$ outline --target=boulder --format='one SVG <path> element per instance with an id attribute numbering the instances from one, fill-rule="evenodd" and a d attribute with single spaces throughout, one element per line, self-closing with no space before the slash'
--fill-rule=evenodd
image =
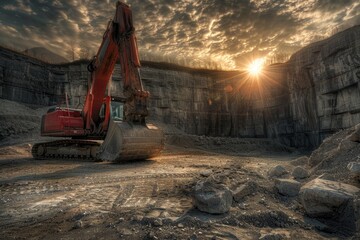
<path id="1" fill-rule="evenodd" d="M 299 166 L 295 168 L 294 169 L 292 173 L 292 176 L 296 179 L 302 179 L 307 178 L 309 177 L 309 173 L 308 170 L 305 169 Z"/>
<path id="2" fill-rule="evenodd" d="M 279 193 L 285 196 L 291 196 L 289 197 L 297 196 L 300 190 L 300 186 L 301 186 L 300 182 L 290 179 L 276 179 L 275 182 L 275 186 Z"/>
<path id="3" fill-rule="evenodd" d="M 355 130 L 354 133 L 353 133 L 349 136 L 349 140 L 355 142 L 360 143 L 360 124 L 359 124 L 355 126 Z"/>
<path id="4" fill-rule="evenodd" d="M 350 162 L 347 166 L 347 167 L 352 174 L 357 177 L 360 177 L 360 162 Z"/>
<path id="5" fill-rule="evenodd" d="M 229 178 L 229 172 L 227 171 L 224 171 L 216 173 L 210 175 L 207 179 L 207 181 L 211 181 L 217 184 L 222 184 L 226 186 L 230 186 L 232 183 Z"/>
<path id="6" fill-rule="evenodd" d="M 339 146 L 340 150 L 343 151 L 347 151 L 354 148 L 358 147 L 359 143 L 358 143 L 354 141 L 349 140 L 349 138 L 342 140 Z"/>
<path id="7" fill-rule="evenodd" d="M 360 236 L 360 194 L 357 194 L 354 199 L 353 204 L 352 204 L 354 208 L 355 218 L 355 227 L 356 227 L 355 231 L 357 232 L 359 238 Z"/>
<path id="8" fill-rule="evenodd" d="M 83 227 L 83 222 L 81 220 L 77 220 L 74 225 L 73 227 L 74 229 L 78 229 Z"/>
<path id="9" fill-rule="evenodd" d="M 351 185 L 329 180 L 319 179 L 314 179 L 303 186 L 300 191 L 300 197 L 304 208 L 308 216 L 313 217 L 330 218 L 339 222 L 339 225 L 351 231 L 359 231 L 360 215 L 358 211 L 359 207 L 359 197 L 360 189 Z"/>
<path id="10" fill-rule="evenodd" d="M 311 227 L 316 229 L 320 231 L 327 232 L 331 233 L 336 232 L 334 228 L 323 223 L 314 218 L 306 217 L 304 217 L 304 221 L 306 224 L 311 226 Z"/>
<path id="11" fill-rule="evenodd" d="M 159 219 L 154 219 L 153 224 L 154 226 L 159 227 L 163 225 L 163 222 L 161 218 L 157 218 Z"/>
<path id="12" fill-rule="evenodd" d="M 326 217 L 333 216 L 339 213 L 338 211 L 347 204 L 348 201 L 353 200 L 355 194 L 359 192 L 360 189 L 354 186 L 334 181 L 327 180 L 321 179 L 314 179 L 303 186 L 300 191 L 301 200 L 306 212 L 309 216 L 316 217 Z"/>
<path id="13" fill-rule="evenodd" d="M 282 234 L 276 233 L 268 233 L 270 234 L 266 234 L 260 237 L 259 240 L 281 240 L 286 239 L 286 236 Z"/>
<path id="14" fill-rule="evenodd" d="M 204 177 L 208 177 L 209 176 L 214 172 L 210 169 L 206 170 L 204 170 L 200 172 L 200 175 Z"/>
<path id="15" fill-rule="evenodd" d="M 235 189 L 232 193 L 233 197 L 236 202 L 241 202 L 242 199 L 247 196 L 255 192 L 256 192 L 257 186 L 256 182 L 250 181 L 243 184 L 241 185 Z"/>
<path id="16" fill-rule="evenodd" d="M 286 174 L 288 173 L 284 167 L 280 165 L 278 165 L 272 168 L 268 171 L 268 176 L 272 178 L 281 177 L 281 176 Z"/>
<path id="17" fill-rule="evenodd" d="M 195 188 L 194 201 L 196 207 L 201 211 L 214 214 L 220 214 L 225 213 L 229 211 L 232 203 L 232 195 L 230 190 L 226 186 L 222 184 L 218 184 L 213 181 L 206 180 L 204 181 L 200 181 L 196 184 Z"/>

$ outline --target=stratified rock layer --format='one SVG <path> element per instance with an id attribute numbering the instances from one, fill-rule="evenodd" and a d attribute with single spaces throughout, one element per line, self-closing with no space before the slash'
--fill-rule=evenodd
<path id="1" fill-rule="evenodd" d="M 328 39 L 311 44 L 293 55 L 288 63 L 287 74 L 287 79 L 290 95 L 290 104 L 292 116 L 294 123 L 294 145 L 302 146 L 307 145 L 317 145 L 327 136 L 337 130 L 351 127 L 360 122 L 360 44 L 360 26 L 356 26 L 343 32 L 337 34 Z"/>

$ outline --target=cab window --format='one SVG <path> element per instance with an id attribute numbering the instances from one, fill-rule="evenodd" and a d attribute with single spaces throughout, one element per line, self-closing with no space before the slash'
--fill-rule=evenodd
<path id="1" fill-rule="evenodd" d="M 102 104 L 99 114 L 99 116 L 103 121 L 105 117 L 105 114 L 106 104 Z"/>
<path id="2" fill-rule="evenodd" d="M 118 102 L 112 101 L 111 104 L 111 111 L 110 113 L 111 119 L 119 121 L 122 121 L 123 119 L 123 104 L 122 102 Z"/>

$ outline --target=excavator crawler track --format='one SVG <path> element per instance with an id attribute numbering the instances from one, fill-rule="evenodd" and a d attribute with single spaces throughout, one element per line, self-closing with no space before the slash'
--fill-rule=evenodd
<path id="1" fill-rule="evenodd" d="M 149 124 L 145 125 L 138 125 L 125 122 L 110 121 L 110 125 L 106 137 L 104 141 L 68 140 L 60 140 L 49 142 L 35 144 L 32 148 L 32 154 L 35 159 L 82 159 L 92 161 L 106 161 L 119 162 L 140 159 L 146 159 L 154 157 L 160 154 L 164 146 L 164 136 L 162 131 L 153 125 Z"/>
<path id="2" fill-rule="evenodd" d="M 100 160 L 96 156 L 97 151 L 100 147 L 100 143 L 96 141 L 74 140 L 58 140 L 54 141 L 34 144 L 32 148 L 32 156 L 36 159 L 70 159 L 68 158 L 77 159 L 82 159 L 86 160 L 95 161 Z"/>

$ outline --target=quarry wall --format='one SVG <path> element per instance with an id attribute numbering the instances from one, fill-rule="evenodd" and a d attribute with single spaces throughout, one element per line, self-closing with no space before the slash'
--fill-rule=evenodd
<path id="1" fill-rule="evenodd" d="M 325 137 L 339 129 L 351 127 L 360 122 L 360 26 L 358 25 L 337 34 L 328 39 L 309 45 L 293 55 L 288 63 L 286 74 L 290 94 L 291 108 L 291 113 L 294 123 L 295 145 L 304 145 L 303 139 L 308 139 L 310 145 L 318 145 Z"/>
<path id="2" fill-rule="evenodd" d="M 162 67 L 143 64 L 141 73 L 145 88 L 152 94 L 149 100 L 150 119 L 162 123 L 173 126 L 188 133 L 201 135 L 260 138 L 274 138 L 290 146 L 312 148 L 318 146 L 325 137 L 341 129 L 353 126 L 360 122 L 360 26 L 355 26 L 328 39 L 309 45 L 293 55 L 287 63 L 272 65 L 266 68 L 263 75 L 258 79 L 251 78 L 244 72 L 204 71 L 182 68 Z M 59 65 L 51 65 L 7 49 L 0 48 L 0 98 L 11 100 L 37 106 L 54 105 L 65 102 L 65 92 L 69 97 L 70 104 L 75 107 L 81 107 L 86 95 L 89 78 L 89 74 L 86 69 L 87 63 L 81 62 Z M 120 70 L 117 64 L 113 75 L 111 93 L 115 95 L 121 94 Z"/>

